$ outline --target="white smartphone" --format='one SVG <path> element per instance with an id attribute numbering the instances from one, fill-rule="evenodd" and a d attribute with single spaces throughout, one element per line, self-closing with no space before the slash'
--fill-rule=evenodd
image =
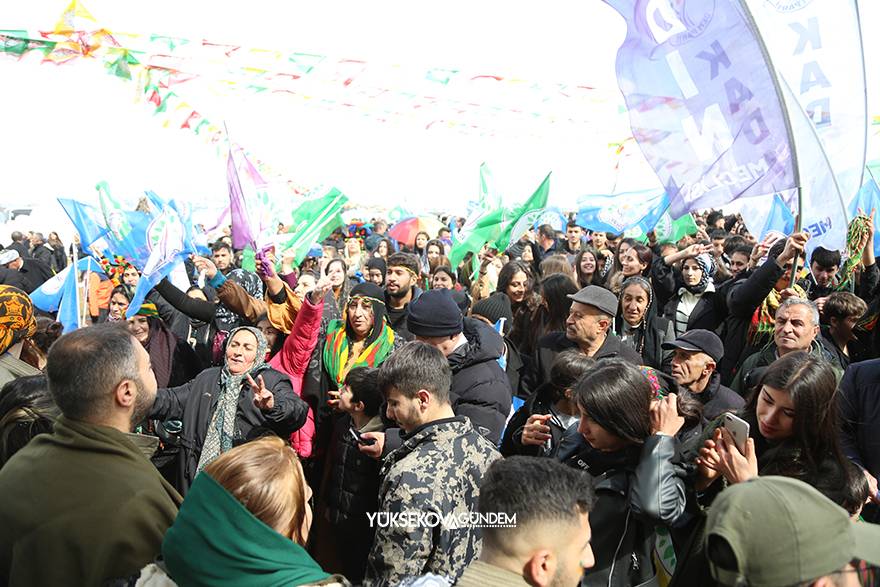
<path id="1" fill-rule="evenodd" d="M 748 422 L 731 413 L 726 413 L 723 419 L 723 427 L 729 432 L 733 438 L 736 446 L 741 454 L 745 454 L 747 440 L 749 436 L 750 426 Z"/>

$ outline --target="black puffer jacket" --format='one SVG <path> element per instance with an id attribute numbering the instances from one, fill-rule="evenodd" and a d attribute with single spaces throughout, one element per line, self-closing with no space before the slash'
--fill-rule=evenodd
<path id="1" fill-rule="evenodd" d="M 214 367 L 204 371 L 188 383 L 179 387 L 158 390 L 149 418 L 164 421 L 181 419 L 183 427 L 180 436 L 181 451 L 178 463 L 178 475 L 176 487 L 181 494 L 185 495 L 197 472 L 198 463 L 211 419 L 216 408 L 221 387 L 220 377 L 222 368 Z M 267 412 L 262 412 L 254 403 L 252 390 L 245 380 L 242 385 L 238 401 L 233 442 L 237 445 L 271 432 L 285 439 L 306 422 L 308 405 L 294 393 L 288 376 L 273 369 L 267 368 L 260 372 L 267 388 L 274 394 L 274 408 Z"/>
<path id="2" fill-rule="evenodd" d="M 631 446 L 615 453 L 605 453 L 595 450 L 584 442 L 576 452 L 559 450 L 558 458 L 570 466 L 584 471 L 592 477 L 597 499 L 590 513 L 590 527 L 606 529 L 594 534 L 591 544 L 595 557 L 595 565 L 585 573 L 580 585 L 593 586 L 659 586 L 652 558 L 656 535 L 655 528 L 659 526 L 672 527 L 682 522 L 685 517 L 686 496 L 683 471 L 677 464 L 677 439 L 664 435 L 652 435 L 640 446 Z"/>
<path id="3" fill-rule="evenodd" d="M 497 362 L 505 350 L 504 340 L 492 327 L 475 319 L 465 318 L 462 332 L 469 343 L 457 349 L 447 357 L 453 374 L 451 390 L 451 400 L 456 416 L 467 416 L 476 430 L 491 442 L 498 446 L 505 423 L 511 411 L 512 393 L 508 377 Z"/>

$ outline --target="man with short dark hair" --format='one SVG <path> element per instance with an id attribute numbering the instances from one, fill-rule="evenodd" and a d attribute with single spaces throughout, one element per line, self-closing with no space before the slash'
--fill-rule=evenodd
<path id="1" fill-rule="evenodd" d="M 77 330 L 58 339 L 50 350 L 46 370 L 50 391 L 62 413 L 52 433 L 37 436 L 6 463 L 0 474 L 0 583 L 26 585 L 101 584 L 130 576 L 159 555 L 163 535 L 175 518 L 181 498 L 146 457 L 157 447 L 144 437 L 131 434 L 134 426 L 145 418 L 158 391 L 147 351 L 119 324 L 105 324 Z"/>
<path id="2" fill-rule="evenodd" d="M 845 511 L 808 484 L 792 478 L 777 476 L 766 476 L 730 486 L 720 493 L 709 510 L 706 525 L 706 552 L 712 576 L 724 587 L 807 585 L 821 587 L 868 584 L 859 581 L 859 574 L 867 571 L 853 566 L 855 560 L 874 566 L 880 564 L 880 527 L 867 523 L 853 523 Z M 866 572 L 876 573 L 875 568 Z"/>
<path id="3" fill-rule="evenodd" d="M 46 243 L 44 235 L 39 232 L 33 232 L 30 238 L 31 245 L 30 256 L 43 263 L 54 272 L 56 271 L 54 250 L 51 246 Z"/>
<path id="4" fill-rule="evenodd" d="M 703 416 L 710 421 L 728 411 L 735 412 L 745 404 L 744 399 L 733 391 L 720 383 L 720 376 L 715 369 L 723 356 L 724 350 L 723 343 L 715 333 L 704 329 L 693 329 L 686 332 L 673 341 L 662 343 L 662 350 L 674 350 L 671 365 L 671 374 L 678 384 L 689 390 L 703 405 Z"/>
<path id="5" fill-rule="evenodd" d="M 563 248 L 565 253 L 568 255 L 570 260 L 582 249 L 582 240 L 584 233 L 583 229 L 577 222 L 572 220 L 567 223 L 566 228 L 566 241 Z"/>
<path id="6" fill-rule="evenodd" d="M 417 286 L 420 269 L 418 257 L 409 253 L 398 252 L 389 256 L 386 262 L 385 295 L 387 317 L 389 325 L 402 337 L 406 340 L 412 340 L 414 336 L 408 331 L 406 321 L 408 305 L 422 294 L 422 290 Z"/>
<path id="7" fill-rule="evenodd" d="M 223 241 L 219 241 L 212 246 L 212 260 L 218 271 L 208 284 L 213 290 L 218 290 L 227 279 L 232 281 L 243 288 L 250 296 L 258 300 L 263 300 L 263 288 L 261 280 L 255 273 L 235 267 L 234 253 L 231 247 Z M 244 319 L 221 303 L 217 307 L 215 315 L 215 323 L 219 331 L 229 332 L 242 325 L 249 325 Z"/>
<path id="8" fill-rule="evenodd" d="M 810 258 L 810 271 L 807 276 L 797 282 L 806 291 L 808 299 L 815 301 L 820 298 L 826 297 L 835 291 L 836 278 L 841 262 L 841 253 L 837 250 L 830 250 L 820 246 L 812 251 Z"/>
<path id="9" fill-rule="evenodd" d="M 729 254 L 730 262 L 730 270 L 732 279 L 737 279 L 745 273 L 748 269 L 753 247 L 749 245 L 743 245 L 732 248 Z"/>
<path id="10" fill-rule="evenodd" d="M 379 369 L 379 384 L 386 400 L 388 417 L 396 421 L 405 433 L 405 443 L 386 457 L 382 465 L 379 509 L 373 524 L 377 528 L 375 540 L 369 558 L 365 585 L 398 585 L 403 579 L 429 573 L 449 577 L 454 582 L 480 552 L 480 529 L 467 523 L 469 515 L 477 511 L 480 484 L 490 464 L 501 456 L 495 448 L 477 432 L 466 418 L 454 414 L 450 400 L 451 371 L 447 360 L 439 350 L 425 343 L 411 342 L 389 356 Z M 465 523 L 453 523 L 443 519 L 450 516 Z"/>
<path id="11" fill-rule="evenodd" d="M 568 296 L 572 301 L 564 332 L 554 332 L 541 337 L 537 343 L 531 371 L 523 381 L 523 386 L 530 391 L 535 391 L 540 384 L 550 380 L 550 370 L 557 354 L 569 348 L 576 348 L 586 355 L 597 360 L 604 358 L 619 357 L 637 365 L 642 364 L 643 360 L 635 350 L 621 341 L 611 328 L 618 305 L 618 299 L 613 293 L 603 287 L 592 285 Z"/>
<path id="12" fill-rule="evenodd" d="M 30 257 L 30 244 L 24 242 L 24 235 L 19 231 L 13 231 L 11 234 L 12 243 L 6 248 L 16 250 L 22 258 L 26 258 Z"/>
<path id="13" fill-rule="evenodd" d="M 855 326 L 867 310 L 867 305 L 864 300 L 849 292 L 833 292 L 826 298 L 822 308 L 820 335 L 820 342 L 829 353 L 834 357 L 844 370 L 852 363 L 858 362 L 869 358 L 866 350 L 860 343 L 854 333 Z"/>
<path id="14" fill-rule="evenodd" d="M 558 252 L 559 244 L 555 230 L 548 224 L 542 224 L 537 229 L 537 240 L 542 259 Z"/>
<path id="15" fill-rule="evenodd" d="M 585 570 L 595 563 L 590 543 L 591 531 L 588 516 L 595 500 L 590 477 L 553 459 L 522 456 L 513 456 L 494 462 L 489 468 L 480 488 L 479 511 L 483 514 L 504 514 L 516 522 L 509 527 L 490 527 L 483 529 L 483 545 L 480 557 L 470 565 L 456 585 L 460 587 L 502 587 L 522 585 L 545 587 L 560 585 L 576 586 Z"/>

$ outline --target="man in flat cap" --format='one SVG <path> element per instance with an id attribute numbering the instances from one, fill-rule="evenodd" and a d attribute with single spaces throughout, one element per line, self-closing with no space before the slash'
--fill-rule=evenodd
<path id="1" fill-rule="evenodd" d="M 549 381 L 551 367 L 557 354 L 567 349 L 574 348 L 578 349 L 587 356 L 598 359 L 618 357 L 638 365 L 643 363 L 641 356 L 633 349 L 623 343 L 610 328 L 617 311 L 618 299 L 611 291 L 598 286 L 590 285 L 574 294 L 567 296 L 573 301 L 566 323 L 565 331 L 547 334 L 538 341 L 531 371 L 525 379 L 524 385 L 530 391 L 534 391 L 542 382 Z"/>

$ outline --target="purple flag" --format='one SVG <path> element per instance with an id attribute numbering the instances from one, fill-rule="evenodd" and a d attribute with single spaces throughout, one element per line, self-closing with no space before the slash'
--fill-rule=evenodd
<path id="1" fill-rule="evenodd" d="M 738 0 L 717 0 L 709 2 L 684 2 L 680 0 L 604 0 L 622 15 L 628 24 L 627 36 L 617 55 L 617 79 L 627 104 L 633 135 L 670 197 L 671 215 L 676 218 L 691 210 L 720 206 L 741 197 L 765 196 L 796 187 L 799 182 L 789 127 L 780 89 L 750 16 Z"/>
<path id="2" fill-rule="evenodd" d="M 249 245 L 256 250 L 256 236 L 254 232 L 259 227 L 253 227 L 251 219 L 243 192 L 234 156 L 231 148 L 228 155 L 227 178 L 229 188 L 230 210 L 232 221 L 232 238 L 233 248 L 242 249 Z"/>

